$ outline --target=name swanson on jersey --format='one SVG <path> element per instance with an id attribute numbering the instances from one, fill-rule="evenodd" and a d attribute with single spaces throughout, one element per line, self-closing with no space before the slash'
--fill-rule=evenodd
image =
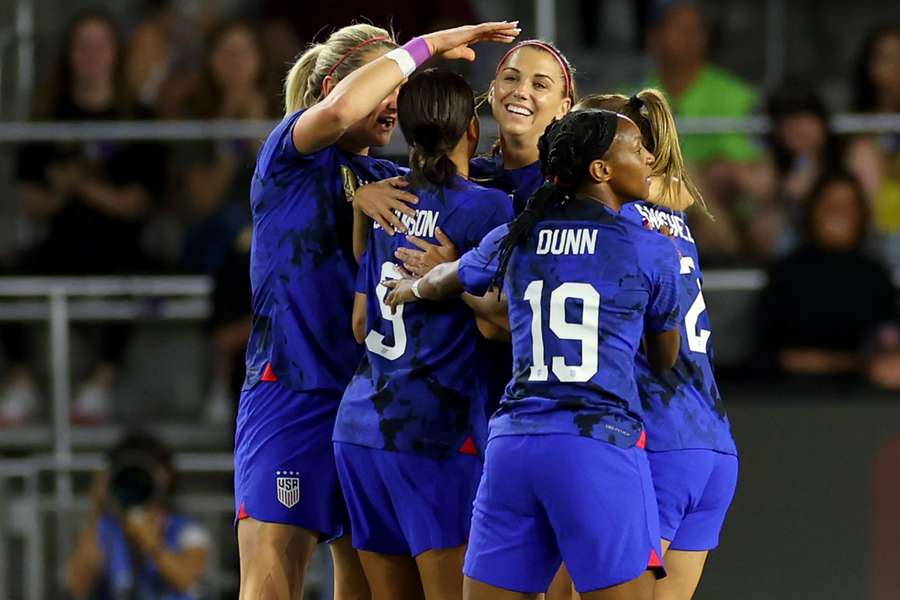
<path id="1" fill-rule="evenodd" d="M 423 210 L 417 210 L 415 216 L 409 216 L 398 211 L 394 211 L 395 214 L 407 228 L 407 234 L 419 237 L 435 238 L 435 229 L 440 215 L 440 211 Z M 373 222 L 373 229 L 380 229 L 381 227 L 377 222 Z"/>
<path id="2" fill-rule="evenodd" d="M 659 230 L 662 226 L 666 226 L 670 229 L 670 234 L 674 236 L 695 244 L 688 226 L 682 217 L 644 204 L 636 204 L 635 207 L 653 230 Z"/>

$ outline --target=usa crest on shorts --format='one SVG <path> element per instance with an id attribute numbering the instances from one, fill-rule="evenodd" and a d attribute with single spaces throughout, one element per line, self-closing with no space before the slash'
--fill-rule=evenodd
<path id="1" fill-rule="evenodd" d="M 287 508 L 291 508 L 297 504 L 300 498 L 300 486 L 299 473 L 291 471 L 276 471 L 276 492 L 278 501 Z"/>

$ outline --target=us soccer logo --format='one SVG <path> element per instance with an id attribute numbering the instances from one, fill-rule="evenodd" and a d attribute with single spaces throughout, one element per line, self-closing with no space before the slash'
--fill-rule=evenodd
<path id="1" fill-rule="evenodd" d="M 299 473 L 291 471 L 276 471 L 276 492 L 278 501 L 287 508 L 291 508 L 296 505 L 300 498 L 300 486 Z"/>
<path id="2" fill-rule="evenodd" d="M 343 189 L 347 201 L 352 202 L 354 194 L 361 184 L 359 180 L 352 170 L 346 166 L 341 165 L 340 169 Z"/>

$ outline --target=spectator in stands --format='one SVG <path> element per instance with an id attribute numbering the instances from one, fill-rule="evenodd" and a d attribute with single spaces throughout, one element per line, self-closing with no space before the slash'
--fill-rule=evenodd
<path id="1" fill-rule="evenodd" d="M 863 184 L 873 202 L 875 227 L 885 236 L 887 258 L 892 266 L 900 269 L 900 133 L 886 133 L 879 135 L 858 136 L 850 145 L 849 158 L 855 171 L 860 173 Z M 857 66 L 854 110 L 862 113 L 881 114 L 900 113 L 900 25 L 881 27 L 872 33 L 864 45 Z"/>
<path id="2" fill-rule="evenodd" d="M 757 105 L 757 95 L 749 85 L 726 71 L 709 63 L 707 57 L 709 35 L 704 14 L 696 3 L 685 0 L 658 0 L 651 5 L 647 42 L 658 70 L 650 76 L 650 85 L 666 92 L 676 115 L 687 117 L 704 117 L 708 116 L 741 117 L 749 115 Z M 746 134 L 691 134 L 682 136 L 685 159 L 695 165 L 718 159 L 735 162 L 744 162 L 761 159 L 761 154 Z"/>
<path id="3" fill-rule="evenodd" d="M 205 13 L 206 4 L 186 3 L 176 3 L 171 0 L 145 0 L 144 4 L 149 8 L 150 15 L 138 25 L 130 36 L 126 58 L 126 74 L 130 92 L 137 102 L 151 109 L 163 118 L 174 117 L 194 79 L 202 59 L 202 36 L 197 35 L 198 30 L 204 31 L 212 18 Z"/>
<path id="4" fill-rule="evenodd" d="M 134 433 L 126 436 L 108 453 L 109 467 L 95 477 L 92 508 L 67 565 L 66 588 L 74 598 L 139 598 L 149 600 L 191 600 L 199 597 L 199 583 L 206 569 L 210 538 L 206 530 L 172 507 L 177 477 L 169 450 L 152 435 Z"/>
<path id="5" fill-rule="evenodd" d="M 159 195 L 158 186 L 162 178 L 162 155 L 156 145 L 103 141 L 48 144 L 37 143 L 24 146 L 19 155 L 16 175 L 25 211 L 45 228 L 47 236 L 22 258 L 21 270 L 29 274 L 87 275 L 139 273 L 151 267 L 140 243 L 144 220 Z M 116 23 L 104 13 L 90 12 L 77 16 L 67 29 L 56 70 L 45 92 L 37 98 L 36 119 L 53 121 L 107 121 L 145 117 L 131 101 L 124 76 Z M 73 420 L 84 422 L 105 421 L 111 410 L 112 388 L 131 331 L 127 325 L 105 325 L 91 330 L 98 335 L 97 360 L 86 382 L 78 389 L 73 406 Z M 28 349 L 20 347 L 12 353 L 12 363 L 25 365 L 27 361 Z"/>
<path id="6" fill-rule="evenodd" d="M 412 0 L 393 0 L 389 2 L 373 2 L 369 0 L 343 0 L 339 2 L 297 2 L 293 0 L 262 0 L 254 3 L 247 3 L 247 14 L 263 23 L 268 54 L 267 59 L 268 64 L 276 67 L 278 78 L 284 77 L 285 65 L 292 64 L 303 47 L 317 40 L 326 38 L 336 23 L 367 22 L 393 30 L 399 39 L 406 39 L 415 32 L 429 32 L 480 21 L 470 0 L 430 0 L 423 2 Z"/>
<path id="7" fill-rule="evenodd" d="M 650 4 L 647 43 L 657 69 L 644 85 L 664 90 L 677 117 L 747 117 L 757 104 L 757 95 L 750 86 L 726 71 L 709 63 L 707 57 L 709 35 L 704 14 L 696 3 L 685 0 L 656 0 Z M 743 256 L 738 216 L 750 212 L 738 204 L 769 196 L 773 177 L 765 165 L 761 151 L 746 134 L 684 134 L 682 138 L 684 157 L 696 174 L 710 208 L 716 219 L 715 224 L 707 219 L 696 219 L 695 235 L 707 255 L 705 265 L 740 260 Z"/>
<path id="8" fill-rule="evenodd" d="M 796 246 L 798 232 L 803 210 L 803 203 L 809 196 L 814 185 L 824 173 L 844 167 L 843 143 L 829 130 L 830 116 L 821 98 L 802 82 L 791 82 L 775 92 L 767 101 L 767 111 L 772 123 L 772 131 L 769 137 L 769 149 L 777 178 L 774 193 L 769 202 L 761 202 L 755 212 L 748 233 L 753 254 L 767 263 L 777 255 L 783 255 Z"/>
<path id="9" fill-rule="evenodd" d="M 231 422 L 240 387 L 232 381 L 243 377 L 243 355 L 249 335 L 250 306 L 249 301 L 249 193 L 258 147 L 258 140 L 224 140 L 195 147 L 194 157 L 183 161 L 188 166 L 183 187 L 187 193 L 188 225 L 181 262 L 187 270 L 215 276 L 216 288 L 213 297 L 213 317 L 210 323 L 213 342 L 212 375 L 208 389 L 207 416 L 212 422 Z M 260 34 L 250 22 L 237 20 L 224 23 L 211 32 L 202 74 L 185 110 L 186 117 L 204 119 L 270 119 L 278 116 L 277 93 L 272 89 L 265 63 L 265 51 Z"/>
<path id="10" fill-rule="evenodd" d="M 856 380 L 866 370 L 864 349 L 878 329 L 896 318 L 897 296 L 888 271 L 881 262 L 864 254 L 870 217 L 870 210 L 859 181 L 847 172 L 826 172 L 814 187 L 804 209 L 802 246 L 771 267 L 768 284 L 761 296 L 759 315 L 764 354 L 782 373 L 800 376 L 829 376 Z"/>
<path id="11" fill-rule="evenodd" d="M 200 157 L 189 162 L 185 183 L 189 228 L 186 234 L 183 256 L 184 266 L 190 271 L 211 274 L 216 272 L 237 233 L 250 222 L 249 193 L 259 140 L 224 140 L 203 145 L 199 150 Z M 277 95 L 270 84 L 264 64 L 265 55 L 260 35 L 252 25 L 243 21 L 232 21 L 222 25 L 212 32 L 202 74 L 184 112 L 184 116 L 197 119 L 265 120 L 274 118 L 278 114 Z"/>

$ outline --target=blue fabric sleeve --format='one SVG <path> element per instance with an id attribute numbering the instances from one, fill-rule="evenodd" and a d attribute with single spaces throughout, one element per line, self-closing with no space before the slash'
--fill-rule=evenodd
<path id="1" fill-rule="evenodd" d="M 484 237 L 479 245 L 463 255 L 458 262 L 458 276 L 466 292 L 482 297 L 488 290 L 499 266 L 499 257 L 498 252 L 500 243 L 508 232 L 508 224 L 504 223 L 491 231 Z"/>

